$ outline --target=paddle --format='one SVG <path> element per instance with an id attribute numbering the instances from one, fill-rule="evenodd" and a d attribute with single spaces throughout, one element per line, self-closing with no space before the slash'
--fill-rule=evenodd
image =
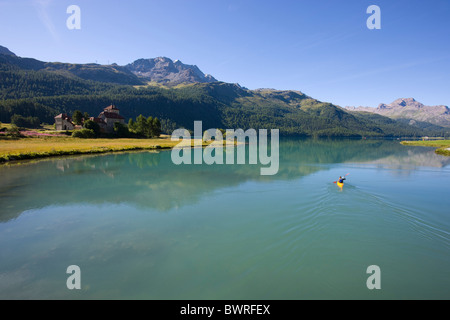
<path id="1" fill-rule="evenodd" d="M 349 173 L 344 176 L 344 177 L 348 176 L 350 173 Z M 337 181 L 335 181 L 332 183 L 337 183 Z"/>

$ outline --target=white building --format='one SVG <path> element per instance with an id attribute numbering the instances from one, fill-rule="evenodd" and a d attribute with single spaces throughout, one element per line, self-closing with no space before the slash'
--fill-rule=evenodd
<path id="1" fill-rule="evenodd" d="M 69 130 L 74 130 L 75 126 L 72 121 L 71 117 L 70 117 L 66 114 L 62 113 L 55 117 L 55 129 L 60 131 Z"/>

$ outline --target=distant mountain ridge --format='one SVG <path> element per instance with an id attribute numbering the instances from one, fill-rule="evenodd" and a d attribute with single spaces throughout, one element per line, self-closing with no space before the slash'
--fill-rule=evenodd
<path id="1" fill-rule="evenodd" d="M 0 54 L 13 56 L 17 56 L 7 48 L 2 46 L 0 46 Z"/>
<path id="2" fill-rule="evenodd" d="M 377 108 L 363 107 L 346 107 L 347 110 L 358 112 L 367 112 L 374 113 L 394 119 L 409 120 L 413 124 L 416 122 L 424 122 L 446 127 L 450 127 L 450 108 L 444 105 L 432 106 L 427 106 L 417 101 L 413 98 L 400 98 L 389 104 L 381 103 Z"/>
<path id="3" fill-rule="evenodd" d="M 18 57 L 7 48 L 0 46 L 0 63 L 4 63 L 18 67 L 26 70 L 47 71 L 65 75 L 78 77 L 82 79 L 95 81 L 125 85 L 144 85 L 150 82 L 155 82 L 170 86 L 172 85 L 196 83 L 209 83 L 218 81 L 212 76 L 204 73 L 195 65 L 187 65 L 178 60 L 173 61 L 165 57 L 160 57 L 152 59 L 139 59 L 125 66 L 120 66 L 116 64 L 106 65 L 102 65 L 93 63 L 83 64 L 78 64 L 54 62 L 45 62 L 30 58 L 26 58 Z"/>
<path id="4" fill-rule="evenodd" d="M 5 54 L 0 54 L 0 64 L 21 70 L 42 71 L 65 76 L 68 77 L 114 84 L 129 85 L 141 85 L 145 84 L 127 69 L 116 64 L 111 65 L 87 64 L 77 64 L 54 62 L 45 62 L 31 58 L 24 58 L 13 55 Z"/>

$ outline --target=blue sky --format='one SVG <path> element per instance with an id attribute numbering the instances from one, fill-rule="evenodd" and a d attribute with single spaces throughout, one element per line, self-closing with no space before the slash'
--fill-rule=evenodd
<path id="1" fill-rule="evenodd" d="M 137 59 L 164 56 L 198 66 L 203 72 L 211 74 L 219 80 L 239 84 L 251 89 L 268 88 L 299 90 L 317 99 L 334 103 L 341 106 L 376 106 L 380 103 L 389 103 L 398 98 L 410 96 L 427 105 L 450 104 L 450 0 L 421 1 L 417 0 L 298 0 L 292 1 L 276 0 L 108 0 L 0 0 L 0 43 L 21 57 L 31 57 L 41 60 L 80 63 L 96 62 L 101 64 L 114 63 L 124 65 Z M 74 4 L 81 8 L 81 30 L 70 30 L 66 27 L 67 7 Z M 369 30 L 365 24 L 370 15 L 365 11 L 372 3 L 381 7 L 381 30 Z"/>

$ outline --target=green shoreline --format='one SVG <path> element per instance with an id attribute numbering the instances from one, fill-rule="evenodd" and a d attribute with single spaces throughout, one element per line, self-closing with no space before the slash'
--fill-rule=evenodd
<path id="1" fill-rule="evenodd" d="M 45 138 L 21 138 L 13 140 L 0 140 L 0 165 L 13 162 L 17 162 L 29 160 L 50 158 L 66 156 L 87 155 L 93 155 L 111 153 L 142 151 L 150 151 L 169 150 L 178 146 L 185 147 L 189 147 L 189 143 L 184 142 L 180 145 L 180 141 L 172 141 L 167 137 L 163 138 L 145 139 L 85 139 L 49 137 Z M 195 147 L 195 141 L 191 140 L 190 147 Z M 208 142 L 202 142 L 202 147 L 209 146 Z"/>
<path id="2" fill-rule="evenodd" d="M 8 163 L 14 161 L 18 161 L 49 158 L 62 156 L 85 155 L 92 155 L 97 154 L 112 153 L 134 151 L 145 151 L 164 150 L 171 149 L 174 147 L 164 146 L 154 146 L 150 147 L 138 147 L 110 148 L 106 148 L 87 150 L 72 150 L 66 151 L 62 150 L 58 150 L 47 152 L 38 152 L 22 153 L 7 155 L 0 156 L 0 164 Z"/>
<path id="3" fill-rule="evenodd" d="M 430 141 L 402 141 L 401 144 L 407 146 L 413 146 L 432 147 L 437 148 L 434 153 L 445 156 L 450 156 L 450 140 L 432 140 Z"/>
<path id="4" fill-rule="evenodd" d="M 57 157 L 65 156 L 84 155 L 91 155 L 122 152 L 144 151 L 168 150 L 173 148 L 179 143 L 175 143 L 172 145 L 164 145 L 164 143 L 145 146 L 134 145 L 128 142 L 123 146 L 106 147 L 100 146 L 93 146 L 87 149 L 82 149 L 72 148 L 68 150 L 62 150 L 55 147 L 48 151 L 36 152 L 31 151 L 21 152 L 11 152 L 0 154 L 0 165 L 2 164 L 19 161 Z M 402 141 L 401 144 L 407 146 L 415 146 L 432 147 L 436 148 L 435 153 L 441 155 L 446 156 L 450 156 L 450 140 L 436 140 L 432 141 Z M 62 147 L 65 145 L 65 141 L 59 141 L 58 137 L 50 140 L 60 142 Z M 31 139 L 40 139 L 38 138 L 24 138 L 26 140 L 20 139 L 22 141 L 34 141 Z M 152 142 L 147 140 L 140 140 L 138 144 L 145 142 Z M 71 140 L 70 143 L 76 142 L 76 140 Z M 120 142 L 120 138 L 114 141 Z M 47 139 L 43 139 L 44 144 Z M 204 143 L 203 146 L 207 146 Z"/>

